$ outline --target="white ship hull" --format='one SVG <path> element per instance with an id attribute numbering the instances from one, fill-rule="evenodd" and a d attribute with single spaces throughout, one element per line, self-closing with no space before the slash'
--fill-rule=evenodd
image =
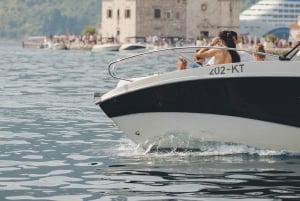
<path id="1" fill-rule="evenodd" d="M 295 0 L 291 1 L 287 0 L 262 0 L 260 1 L 241 13 L 240 18 L 240 33 L 248 35 L 255 37 L 262 37 L 268 34 L 272 34 L 278 37 L 288 39 L 290 26 L 293 23 L 297 22 L 300 11 L 300 0 Z"/>

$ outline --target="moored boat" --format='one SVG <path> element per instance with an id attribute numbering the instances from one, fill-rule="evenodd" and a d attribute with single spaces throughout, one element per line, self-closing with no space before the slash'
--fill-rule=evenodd
<path id="1" fill-rule="evenodd" d="M 56 50 L 66 50 L 67 48 L 67 47 L 63 41 L 58 41 L 60 42 L 54 42 L 51 46 L 50 45 L 51 49 Z"/>
<path id="2" fill-rule="evenodd" d="M 147 45 L 142 43 L 125 43 L 121 45 L 119 49 L 119 51 L 146 51 L 147 49 Z"/>
<path id="3" fill-rule="evenodd" d="M 44 48 L 44 44 L 45 36 L 34 36 L 30 37 L 26 37 L 22 42 L 22 47 L 25 48 Z"/>
<path id="4" fill-rule="evenodd" d="M 119 51 L 146 51 L 148 48 L 145 37 L 127 37 L 126 40 L 126 42 L 121 45 L 119 49 Z"/>
<path id="5" fill-rule="evenodd" d="M 107 43 L 103 44 L 97 44 L 92 47 L 91 51 L 94 52 L 105 52 L 114 51 L 118 51 L 121 45 L 116 43 Z"/>
<path id="6" fill-rule="evenodd" d="M 258 62 L 245 62 L 217 65 L 179 71 L 175 71 L 175 62 L 163 64 L 169 71 L 136 78 L 126 78 L 117 76 L 112 71 L 119 64 L 124 66 L 129 61 L 137 61 L 138 58 L 142 59 L 142 67 L 146 68 L 145 57 L 148 61 L 151 54 L 159 54 L 161 58 L 164 52 L 167 58 L 193 52 L 200 47 L 189 47 L 173 48 L 143 53 L 117 60 L 109 65 L 110 74 L 120 80 L 117 87 L 106 93 L 96 102 L 101 108 L 131 140 L 147 149 L 149 145 L 165 147 L 161 143 L 164 138 L 171 139 L 167 136 L 184 136 L 189 139 L 195 139 L 205 142 L 221 142 L 242 144 L 262 149 L 295 151 L 300 153 L 300 61 L 292 60 L 300 43 L 287 54 L 282 56 L 268 55 L 278 59 Z M 163 65 L 159 64 L 160 71 Z"/>

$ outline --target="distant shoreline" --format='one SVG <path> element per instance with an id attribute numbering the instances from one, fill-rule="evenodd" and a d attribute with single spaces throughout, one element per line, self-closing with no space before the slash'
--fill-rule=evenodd
<path id="1" fill-rule="evenodd" d="M 67 45 L 67 50 L 76 51 L 80 50 L 85 51 L 89 51 L 92 49 L 92 45 L 85 45 L 85 47 L 82 43 L 78 43 L 74 42 L 72 43 Z M 278 48 L 266 48 L 266 53 L 278 55 L 281 55 L 289 51 L 292 48 L 282 48 L 276 47 Z M 0 39 L 0 45 L 3 44 L 19 44 L 21 48 L 22 46 L 22 42 L 19 41 L 21 40 L 15 39 Z M 252 49 L 249 47 L 245 47 L 247 48 L 241 48 L 243 49 L 251 51 Z M 35 49 L 39 49 L 41 48 L 37 48 Z M 29 48 L 28 46 L 27 48 Z"/>

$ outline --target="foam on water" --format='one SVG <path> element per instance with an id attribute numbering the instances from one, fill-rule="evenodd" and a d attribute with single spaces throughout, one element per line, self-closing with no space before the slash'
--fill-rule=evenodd
<path id="1" fill-rule="evenodd" d="M 157 141 L 151 143 L 147 142 L 141 145 L 133 143 L 130 139 L 124 139 L 120 144 L 118 149 L 121 156 L 136 156 L 149 154 L 156 155 L 180 155 L 215 156 L 220 156 L 231 155 L 244 154 L 262 156 L 277 156 L 296 157 L 300 157 L 300 153 L 296 152 L 286 151 L 278 151 L 263 149 L 258 148 L 240 144 L 233 143 L 217 142 L 206 142 L 199 140 L 190 138 L 182 137 L 182 135 L 172 136 L 165 136 Z"/>

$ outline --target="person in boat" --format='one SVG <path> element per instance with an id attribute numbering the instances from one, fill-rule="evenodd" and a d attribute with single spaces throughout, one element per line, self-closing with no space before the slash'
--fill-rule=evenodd
<path id="1" fill-rule="evenodd" d="M 240 56 L 240 60 L 243 62 L 255 61 L 254 60 L 253 55 L 245 51 L 241 51 L 237 50 L 237 52 Z M 237 32 L 233 31 L 228 31 L 231 33 L 233 40 L 235 44 L 236 45 L 232 48 L 236 48 L 236 47 L 238 43 L 238 36 Z M 214 57 L 210 58 L 210 60 L 205 64 L 209 66 L 209 65 L 213 65 L 214 64 L 214 60 L 215 58 Z"/>
<path id="2" fill-rule="evenodd" d="M 194 54 L 194 61 L 191 66 L 193 68 L 202 67 L 205 60 L 205 59 L 201 57 L 198 55 L 197 54 L 198 51 L 200 51 L 200 49 L 197 49 Z"/>
<path id="3" fill-rule="evenodd" d="M 265 53 L 264 45 L 260 43 L 258 43 L 255 47 L 255 49 L 253 55 L 255 61 L 264 61 L 266 56 L 264 55 L 266 54 L 260 54 L 260 52 Z"/>
<path id="4" fill-rule="evenodd" d="M 187 60 L 182 57 L 179 57 L 176 65 L 178 71 L 179 70 L 183 70 L 187 68 Z"/>
<path id="5" fill-rule="evenodd" d="M 226 47 L 231 48 L 235 48 L 236 46 L 235 41 L 234 43 L 233 37 L 231 31 L 221 31 L 218 36 L 218 37 L 213 38 L 210 44 L 210 46 L 214 46 L 223 47 L 225 48 L 208 48 L 210 47 L 200 49 L 200 51 L 196 53 L 199 57 L 205 58 L 214 57 L 215 59 L 214 64 L 234 63 L 239 62 L 240 62 L 240 57 L 236 50 L 232 50 L 226 49 Z"/>

